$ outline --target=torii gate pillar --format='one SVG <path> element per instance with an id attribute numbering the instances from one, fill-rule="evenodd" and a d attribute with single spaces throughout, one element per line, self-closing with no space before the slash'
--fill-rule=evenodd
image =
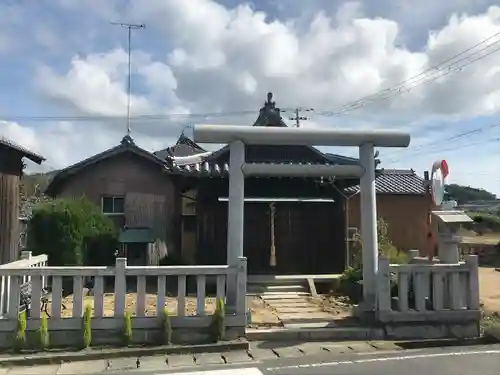
<path id="1" fill-rule="evenodd" d="M 376 306 L 376 280 L 378 265 L 378 254 L 374 147 L 407 147 L 410 142 L 410 134 L 402 132 L 387 130 L 367 130 L 361 131 L 334 129 L 316 129 L 219 125 L 196 125 L 193 132 L 195 141 L 202 143 L 226 143 L 230 145 L 228 222 L 227 260 L 229 265 L 235 266 L 239 257 L 243 256 L 244 184 L 245 175 L 315 176 L 316 177 L 347 176 L 360 178 L 361 210 L 361 232 L 363 247 L 362 255 L 363 269 L 363 299 L 362 310 L 374 311 Z M 360 165 L 345 166 L 341 165 L 273 165 L 245 163 L 245 144 L 278 145 L 358 146 L 360 153 Z M 228 306 L 234 305 L 236 290 L 236 282 L 228 281 Z"/>

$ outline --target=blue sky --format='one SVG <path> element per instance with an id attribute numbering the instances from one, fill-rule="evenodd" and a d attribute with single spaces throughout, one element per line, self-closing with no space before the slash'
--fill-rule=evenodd
<path id="1" fill-rule="evenodd" d="M 467 55 L 450 67 L 446 65 L 411 80 L 416 75 L 500 31 L 500 8 L 486 0 L 459 0 L 451 2 L 392 0 L 365 1 L 319 0 L 257 0 L 252 2 L 200 0 L 86 0 L 1 1 L 0 10 L 4 20 L 0 26 L 0 134 L 42 153 L 48 159 L 43 169 L 61 168 L 117 144 L 124 135 L 126 106 L 126 30 L 110 25 L 111 21 L 146 23 L 146 29 L 134 33 L 132 90 L 133 136 L 140 145 L 153 151 L 173 143 L 184 125 L 196 123 L 224 123 L 249 124 L 254 120 L 267 92 L 272 91 L 278 106 L 289 109 L 299 106 L 316 109 L 302 126 L 317 127 L 392 128 L 409 130 L 412 135 L 412 146 L 407 150 L 381 150 L 382 165 L 388 168 L 413 168 L 421 175 L 437 159 L 446 158 L 451 166 L 450 181 L 487 189 L 500 195 L 500 167 L 496 161 L 500 152 L 500 122 L 500 50 L 500 34 Z M 354 101 L 388 88 L 398 89 L 361 102 L 362 106 L 351 106 Z M 333 151 L 353 156 L 357 150 L 335 148 Z M 222 116 L 207 116 L 220 111 Z"/>

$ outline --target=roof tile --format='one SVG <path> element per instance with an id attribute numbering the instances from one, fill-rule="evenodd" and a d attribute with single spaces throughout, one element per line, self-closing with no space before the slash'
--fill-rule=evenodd
<path id="1" fill-rule="evenodd" d="M 381 194 L 402 194 L 421 195 L 426 193 L 425 184 L 425 180 L 419 176 L 412 170 L 393 170 L 382 169 L 377 171 L 375 183 L 376 189 L 376 193 Z M 359 189 L 359 184 L 346 189 L 346 193 L 356 193 Z"/>
<path id="2" fill-rule="evenodd" d="M 45 158 L 40 155 L 35 153 L 20 145 L 2 136 L 0 136 L 0 144 L 15 150 L 19 152 L 32 161 L 38 164 L 41 164 L 44 160 L 45 162 Z"/>

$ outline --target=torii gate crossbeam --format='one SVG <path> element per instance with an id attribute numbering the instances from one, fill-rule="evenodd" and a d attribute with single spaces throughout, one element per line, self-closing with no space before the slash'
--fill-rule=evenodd
<path id="1" fill-rule="evenodd" d="M 378 263 L 376 195 L 375 188 L 375 166 L 374 147 L 408 147 L 410 140 L 410 133 L 390 130 L 311 129 L 301 128 L 259 127 L 224 125 L 195 125 L 193 130 L 195 142 L 204 143 L 229 144 L 230 150 L 228 212 L 228 228 L 227 257 L 229 265 L 235 265 L 239 257 L 243 257 L 244 182 L 245 175 L 264 175 L 295 176 L 300 175 L 324 177 L 338 176 L 360 178 L 361 214 L 361 234 L 363 246 L 362 256 L 363 266 L 363 304 L 365 309 L 374 310 L 376 302 L 376 278 Z M 277 165 L 245 163 L 245 145 L 298 145 L 321 146 L 359 146 L 360 165 L 329 165 Z M 236 292 L 228 290 L 228 299 Z"/>

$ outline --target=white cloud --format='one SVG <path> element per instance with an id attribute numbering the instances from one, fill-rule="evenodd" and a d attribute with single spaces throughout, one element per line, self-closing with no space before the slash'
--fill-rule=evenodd
<path id="1" fill-rule="evenodd" d="M 31 171 L 59 169 L 77 162 L 97 153 L 118 145 L 125 133 L 108 128 L 105 123 L 95 124 L 62 121 L 37 125 L 36 127 L 23 125 L 15 122 L 0 121 L 0 126 L 3 136 L 47 158 L 47 160 L 40 167 L 28 162 L 28 170 Z M 133 137 L 137 145 L 150 151 L 155 151 L 175 142 L 176 138 L 157 138 L 138 134 Z"/>
<path id="2" fill-rule="evenodd" d="M 408 48 L 401 44 L 401 35 L 406 31 L 403 17 L 376 17 L 367 11 L 367 2 L 349 2 L 332 13 L 328 10 L 316 10 L 306 28 L 300 19 L 268 18 L 264 11 L 257 11 L 245 4 L 229 9 L 212 0 L 133 0 L 124 11 L 111 1 L 102 9 L 97 1 L 86 8 L 94 8 L 98 17 L 108 14 L 119 14 L 121 18 L 147 24 L 147 33 L 168 47 L 160 53 L 148 44 L 136 45 L 133 55 L 133 79 L 132 113 L 153 113 L 157 114 L 226 111 L 231 112 L 259 107 L 268 91 L 272 91 L 279 107 L 305 106 L 321 110 L 333 110 L 362 97 L 395 85 L 463 50 L 500 30 L 500 6 L 482 7 L 482 13 L 453 15 L 447 10 L 448 22 L 431 32 L 419 48 Z M 472 64 L 464 69 L 429 83 L 406 87 L 391 100 L 379 100 L 341 118 L 315 117 L 304 126 L 336 126 L 348 123 L 350 127 L 366 124 L 366 118 L 375 116 L 378 126 L 396 117 L 407 127 L 411 124 L 417 136 L 422 123 L 439 118 L 444 127 L 447 121 L 494 114 L 500 110 L 500 51 Z M 66 67 L 45 65 L 39 67 L 35 81 L 45 96 L 61 101 L 85 115 L 123 116 L 126 112 L 127 97 L 126 92 L 127 54 L 123 49 L 108 47 L 87 55 L 75 56 Z M 135 135 L 157 139 L 178 135 L 179 128 L 166 123 L 145 123 L 134 127 Z M 78 11 L 85 2 L 74 0 L 58 0 L 68 9 Z M 86 137 L 73 123 L 69 132 L 60 131 L 61 137 Z M 118 132 L 120 128 L 113 122 L 105 122 L 109 132 Z M 68 152 L 57 159 L 75 160 L 75 152 Z M 99 133 L 96 125 L 87 133 L 92 140 Z M 429 8 L 419 5 L 419 15 L 435 6 L 426 1 Z M 37 128 L 35 139 L 42 139 L 43 130 Z M 408 11 L 406 2 L 398 9 L 403 13 Z M 365 121 L 354 120 L 354 116 L 364 117 Z M 82 153 L 90 154 L 92 150 L 86 149 Z"/>

